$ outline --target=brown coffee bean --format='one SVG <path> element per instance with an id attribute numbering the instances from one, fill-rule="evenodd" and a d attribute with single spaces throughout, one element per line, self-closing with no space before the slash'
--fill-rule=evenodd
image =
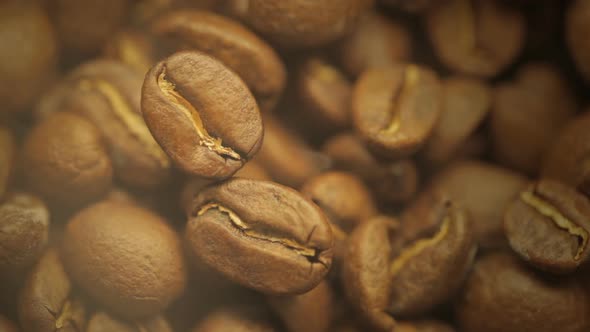
<path id="1" fill-rule="evenodd" d="M 0 43 L 7 46 L 0 49 L 0 98 L 3 104 L 0 114 L 4 115 L 25 110 L 34 103 L 35 99 L 51 81 L 56 70 L 58 49 L 54 30 L 47 16 L 35 2 L 27 1 L 3 1 L 0 5 Z"/>
<path id="2" fill-rule="evenodd" d="M 311 57 L 305 61 L 299 71 L 298 83 L 297 84 L 298 94 L 302 102 L 303 108 L 308 114 L 311 124 L 315 122 L 315 126 L 321 127 L 321 131 L 328 132 L 350 127 L 351 119 L 350 105 L 352 90 L 352 84 L 338 68 L 317 57 Z"/>
<path id="3" fill-rule="evenodd" d="M 442 104 L 442 99 L 440 84 L 436 73 L 427 68 L 412 64 L 398 65 L 394 66 L 367 70 L 357 81 L 354 88 L 352 103 L 353 123 L 355 129 L 362 139 L 377 153 L 387 158 L 406 156 L 416 152 L 432 132 L 438 120 Z"/>
<path id="4" fill-rule="evenodd" d="M 50 205 L 56 205 L 62 207 L 76 208 L 99 199 L 107 193 L 112 185 L 113 169 L 107 148 L 101 134 L 95 126 L 80 115 L 62 112 L 58 112 L 50 115 L 30 131 L 23 146 L 23 173 L 28 187 L 34 192 L 46 199 Z"/>
<path id="5" fill-rule="evenodd" d="M 297 48 L 317 46 L 331 42 L 349 33 L 355 26 L 362 13 L 373 4 L 372 0 L 329 0 L 319 1 L 285 0 L 278 1 L 274 0 L 230 0 L 226 5 L 231 13 L 244 21 L 254 29 L 274 42 L 285 48 Z"/>
<path id="6" fill-rule="evenodd" d="M 138 321 L 128 322 L 119 320 L 104 312 L 97 312 L 89 319 L 87 328 L 84 332 L 172 332 L 172 329 L 164 317 L 160 315 L 155 317 Z"/>
<path id="7" fill-rule="evenodd" d="M 334 295 L 330 285 L 327 281 L 323 281 L 310 291 L 300 295 L 285 297 L 275 297 L 268 299 L 272 309 L 281 319 L 288 332 L 297 332 L 301 331 L 312 332 L 328 332 L 333 319 Z"/>
<path id="8" fill-rule="evenodd" d="M 69 221 L 62 241 L 64 265 L 74 281 L 97 302 L 105 306 L 109 311 L 128 318 L 144 317 L 158 313 L 165 308 L 183 292 L 186 281 L 186 273 L 180 241 L 174 232 L 163 219 L 147 210 L 128 203 L 109 201 L 103 201 L 83 209 Z"/>
<path id="9" fill-rule="evenodd" d="M 0 316 L 0 331 L 5 332 L 18 332 L 20 331 L 16 325 L 16 324 L 11 321 L 7 318 L 1 315 Z"/>
<path id="10" fill-rule="evenodd" d="M 2 199 L 10 186 L 11 180 L 13 176 L 15 171 L 16 157 L 16 141 L 14 136 L 10 130 L 6 127 L 0 126 L 0 199 Z"/>
<path id="11" fill-rule="evenodd" d="M 45 332 L 49 331 L 62 332 L 85 332 L 86 316 L 86 306 L 73 291 L 71 282 L 65 272 L 56 250 L 49 249 L 41 258 L 29 274 L 21 291 L 18 306 L 18 311 L 20 323 L 24 330 L 28 332 Z"/>
<path id="12" fill-rule="evenodd" d="M 586 0 L 575 0 L 577 1 L 572 1 L 567 10 L 565 23 L 566 29 L 566 40 L 571 54 L 579 72 L 588 80 L 590 80 L 590 48 L 586 42 L 588 33 L 590 33 L 590 2 Z"/>
<path id="13" fill-rule="evenodd" d="M 48 242 L 50 219 L 49 212 L 43 202 L 37 198 L 28 194 L 20 193 L 16 193 L 8 196 L 0 202 L 0 253 L 0 280 L 7 278 L 15 278 L 20 280 L 25 270 L 36 262 L 43 252 Z"/>
<path id="14" fill-rule="evenodd" d="M 331 161 L 324 155 L 313 150 L 297 134 L 286 127 L 279 120 L 268 114 L 264 116 L 264 142 L 255 160 L 272 176 L 275 181 L 294 188 L 298 188 L 309 178 L 330 167 Z"/>
<path id="15" fill-rule="evenodd" d="M 239 75 L 249 88 L 263 111 L 273 110 L 278 101 L 286 84 L 286 68 L 277 54 L 267 43 L 241 24 L 230 19 L 209 12 L 192 10 L 179 10 L 162 15 L 152 23 L 152 31 L 158 36 L 175 44 L 177 49 L 193 49 L 207 54 L 215 58 Z"/>
<path id="16" fill-rule="evenodd" d="M 376 159 L 374 155 L 370 153 L 362 142 L 355 135 L 347 134 L 341 134 L 328 139 L 321 150 L 333 160 L 335 168 L 344 170 L 355 174 L 364 180 L 368 187 L 373 191 L 375 199 L 387 204 L 404 202 L 408 200 L 416 193 L 418 186 L 418 172 L 413 161 L 409 159 L 385 162 Z"/>
<path id="17" fill-rule="evenodd" d="M 397 326 L 395 331 L 400 332 L 455 332 L 455 330 L 449 325 L 445 323 L 437 321 L 431 320 L 424 320 L 426 321 L 406 322 L 400 322 Z"/>
<path id="18" fill-rule="evenodd" d="M 587 314 L 589 306 L 588 296 L 581 286 L 573 280 L 565 279 L 549 279 L 528 268 L 515 257 L 504 253 L 495 253 L 480 259 L 476 264 L 459 299 L 456 309 L 456 315 L 461 331 L 470 332 L 520 332 L 525 331 L 548 332 L 560 331 L 569 332 L 577 332 L 588 331 L 589 320 Z"/>
<path id="19" fill-rule="evenodd" d="M 504 212 L 509 205 L 527 185 L 527 179 L 515 172 L 486 163 L 475 161 L 460 161 L 452 164 L 438 174 L 432 181 L 432 190 L 447 192 L 455 203 L 466 209 L 472 220 L 476 240 L 481 247 L 488 248 L 503 247 L 507 245 L 503 229 Z"/>
<path id="20" fill-rule="evenodd" d="M 460 76 L 455 76 L 444 80 L 442 86 L 443 104 L 440 118 L 433 131 L 422 153 L 425 160 L 432 164 L 439 165 L 451 159 L 456 153 L 461 144 L 467 140 L 476 130 L 484 120 L 491 107 L 492 101 L 492 91 L 484 81 Z"/>
<path id="21" fill-rule="evenodd" d="M 300 190 L 304 197 L 312 201 L 319 206 L 326 215 L 331 223 L 346 231 L 349 231 L 362 221 L 378 213 L 371 194 L 371 193 L 361 180 L 349 173 L 336 171 L 329 171 L 311 178 L 305 182 Z"/>
<path id="22" fill-rule="evenodd" d="M 370 68 L 391 66 L 399 62 L 406 62 L 409 58 L 412 52 L 412 44 L 410 32 L 402 25 L 386 16 L 374 11 L 368 11 L 360 20 L 354 32 L 342 40 L 338 50 L 338 56 L 343 67 L 350 76 L 357 77 Z"/>
<path id="23" fill-rule="evenodd" d="M 541 171 L 541 176 L 547 178 L 554 179 L 574 187 L 590 196 L 590 158 L 588 157 L 590 152 L 590 110 L 586 110 L 585 112 L 577 116 L 565 126 L 555 140 L 550 146 L 545 155 Z"/>
<path id="24" fill-rule="evenodd" d="M 510 204 L 505 214 L 504 225 L 508 240 L 514 251 L 526 261 L 541 269 L 557 273 L 563 273 L 572 272 L 588 259 L 588 241 L 590 237 L 590 201 L 574 189 L 555 181 L 547 180 L 540 180 L 526 190 L 521 192 L 518 198 Z"/>
<path id="25" fill-rule="evenodd" d="M 333 237 L 329 223 L 319 208 L 304 198 L 296 191 L 272 182 L 235 178 L 210 187 L 200 192 L 193 201 L 187 213 L 189 219 L 185 233 L 185 239 L 192 253 L 208 266 L 235 282 L 264 293 L 277 295 L 300 294 L 309 291 L 319 283 L 329 270 L 332 260 Z"/>
<path id="26" fill-rule="evenodd" d="M 173 161 L 185 172 L 199 176 L 218 179 L 229 177 L 245 164 L 258 150 L 262 143 L 263 129 L 261 117 L 254 97 L 239 77 L 218 61 L 204 54 L 194 51 L 177 53 L 162 61 L 152 68 L 146 76 L 142 92 L 142 110 L 144 118 L 153 135 Z"/>
<path id="27" fill-rule="evenodd" d="M 227 331 L 238 332 L 272 332 L 277 331 L 268 321 L 264 315 L 249 312 L 249 310 L 240 308 L 222 308 L 212 312 L 202 321 L 195 326 L 190 332 L 223 332 Z"/>
<path id="28" fill-rule="evenodd" d="M 153 42 L 147 34 L 140 31 L 141 30 L 126 29 L 118 32 L 108 40 L 103 49 L 103 54 L 108 58 L 115 59 L 133 68 L 141 74 L 143 75 L 148 72 L 151 67 L 156 63 L 156 51 Z"/>
<path id="29" fill-rule="evenodd" d="M 495 0 L 451 0 L 433 8 L 427 13 L 425 27 L 438 58 L 451 69 L 460 73 L 485 77 L 495 76 L 515 61 L 524 45 L 525 32 L 526 28 L 524 18 L 520 12 Z"/>
<path id="30" fill-rule="evenodd" d="M 547 64 L 539 63 L 531 63 L 521 68 L 515 81 L 503 84 L 496 88 L 494 98 L 494 106 L 491 115 L 490 128 L 495 159 L 499 162 L 516 169 L 530 174 L 537 174 L 540 168 L 542 155 L 560 131 L 573 117 L 577 109 L 575 99 L 564 77 L 553 67 Z"/>
<path id="31" fill-rule="evenodd" d="M 130 1 L 126 0 L 108 0 L 104 1 L 82 0 L 49 0 L 49 9 L 56 27 L 57 33 L 64 48 L 71 54 L 76 56 L 93 54 L 100 50 L 108 38 L 110 38 L 125 21 L 130 5 Z"/>

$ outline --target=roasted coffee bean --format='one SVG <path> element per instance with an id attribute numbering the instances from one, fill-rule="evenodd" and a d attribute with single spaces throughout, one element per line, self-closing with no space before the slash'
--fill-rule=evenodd
<path id="1" fill-rule="evenodd" d="M 0 5 L 0 43 L 7 46 L 0 49 L 0 98 L 3 104 L 0 116 L 26 110 L 51 81 L 56 70 L 58 49 L 54 30 L 45 12 L 34 1 L 3 1 Z"/>
<path id="2" fill-rule="evenodd" d="M 485 77 L 493 77 L 515 61 L 524 45 L 526 27 L 524 18 L 520 12 L 501 3 L 497 0 L 449 0 L 427 12 L 425 27 L 438 58 L 451 69 L 460 73 Z"/>
<path id="3" fill-rule="evenodd" d="M 246 309 L 240 308 L 221 308 L 211 313 L 202 321 L 195 326 L 190 332 L 222 332 L 226 331 L 245 332 L 272 332 L 277 331 L 268 321 L 264 315 L 256 312 L 253 313 Z"/>
<path id="4" fill-rule="evenodd" d="M 310 57 L 302 66 L 300 70 L 297 84 L 298 88 L 298 94 L 302 102 L 303 107 L 308 114 L 309 119 L 324 132 L 329 132 L 350 127 L 351 122 L 350 101 L 351 103 L 352 84 L 344 74 L 336 67 L 317 57 Z"/>
<path id="5" fill-rule="evenodd" d="M 277 119 L 272 116 L 267 114 L 264 118 L 264 142 L 255 160 L 272 176 L 275 181 L 294 188 L 298 188 L 309 178 L 328 168 L 331 164 L 329 158 L 322 154 L 315 151 L 309 146 L 295 133 L 285 126 Z"/>
<path id="6" fill-rule="evenodd" d="M 322 149 L 322 151 L 332 159 L 334 164 L 335 168 L 347 171 L 357 175 L 365 181 L 368 186 L 374 193 L 374 198 L 386 204 L 404 202 L 408 200 L 416 193 L 418 186 L 418 172 L 414 163 L 411 159 L 404 159 L 396 161 L 385 162 L 376 159 L 374 155 L 370 153 L 362 142 L 355 135 L 347 134 L 340 134 L 333 137 L 326 141 Z"/>
<path id="7" fill-rule="evenodd" d="M 97 302 L 105 306 L 109 311 L 128 318 L 138 318 L 156 314 L 165 308 L 184 291 L 186 280 L 186 269 L 180 242 L 177 236 L 162 218 L 147 210 L 128 203 L 118 202 L 110 200 L 97 203 L 82 210 L 69 221 L 62 242 L 62 254 L 66 269 L 76 283 Z"/>
<path id="8" fill-rule="evenodd" d="M 59 37 L 63 46 L 67 52 L 76 57 L 93 54 L 99 51 L 106 41 L 123 25 L 130 6 L 130 0 L 107 0 L 103 1 L 83 0 L 48 0 L 49 4 L 49 9 L 56 27 L 58 37 Z"/>
<path id="9" fill-rule="evenodd" d="M 466 209 L 472 220 L 475 236 L 479 245 L 485 248 L 492 248 L 505 247 L 507 243 L 503 229 L 504 213 L 507 207 L 527 185 L 527 179 L 519 174 L 503 168 L 477 161 L 460 161 L 452 164 L 438 174 L 432 181 L 432 190 L 446 192 L 460 206 Z"/>
<path id="10" fill-rule="evenodd" d="M 143 75 L 148 72 L 151 67 L 156 64 L 156 50 L 153 42 L 147 34 L 137 30 L 128 29 L 126 30 L 121 30 L 107 42 L 103 50 L 105 57 L 115 59 L 133 68 L 141 74 Z"/>
<path id="11" fill-rule="evenodd" d="M 4 199 L 0 201 L 0 244 L 0 281 L 6 277 L 11 278 L 21 279 L 25 270 L 36 262 L 43 252 L 48 242 L 50 219 L 49 212 L 43 202 L 37 198 L 28 194 L 20 193 L 16 193 L 8 196 Z"/>
<path id="12" fill-rule="evenodd" d="M 540 168 L 542 155 L 560 131 L 573 117 L 577 109 L 575 99 L 564 77 L 553 67 L 547 64 L 537 63 L 531 63 L 521 68 L 515 82 L 506 83 L 496 87 L 494 95 L 494 107 L 491 113 L 490 126 L 494 156 L 497 161 L 517 170 L 532 174 L 537 174 Z"/>
<path id="13" fill-rule="evenodd" d="M 504 253 L 495 253 L 482 258 L 476 263 L 473 271 L 467 281 L 456 308 L 456 317 L 461 331 L 470 332 L 520 332 L 525 331 L 548 332 L 560 331 L 569 332 L 577 332 L 588 331 L 589 321 L 587 314 L 589 305 L 587 293 L 576 281 L 568 279 L 550 279 L 528 268 L 514 256 Z"/>
<path id="14" fill-rule="evenodd" d="M 363 73 L 355 84 L 352 101 L 353 125 L 359 135 L 376 153 L 389 158 L 407 156 L 417 151 L 431 134 L 439 118 L 442 105 L 442 97 L 440 84 L 437 75 L 430 69 L 413 64 L 399 64 L 391 67 L 370 69 Z"/>
<path id="15" fill-rule="evenodd" d="M 406 322 L 402 322 L 397 325 L 396 331 L 401 332 L 455 332 L 455 330 L 449 325 L 445 323 L 437 321 L 431 320 L 426 321 Z"/>
<path id="16" fill-rule="evenodd" d="M 80 115 L 63 112 L 58 112 L 50 115 L 34 127 L 29 133 L 23 146 L 23 172 L 28 188 L 43 197 L 49 204 L 62 207 L 77 208 L 99 199 L 107 193 L 111 186 L 113 174 L 113 168 L 106 145 L 98 129 L 90 122 Z"/>
<path id="17" fill-rule="evenodd" d="M 329 223 L 321 210 L 294 190 L 271 182 L 234 178 L 201 191 L 195 198 L 186 211 L 189 219 L 185 233 L 185 239 L 190 250 L 202 262 L 231 280 L 245 286 L 265 293 L 278 295 L 299 294 L 309 291 L 319 283 L 329 270 L 332 260 L 333 237 Z"/>
<path id="18" fill-rule="evenodd" d="M 409 58 L 412 52 L 412 45 L 411 36 L 409 32 L 404 26 L 377 12 L 368 11 L 361 19 L 354 32 L 342 40 L 338 50 L 338 55 L 341 64 L 348 74 L 356 78 L 369 68 L 389 66 L 399 62 L 406 62 Z"/>
<path id="19" fill-rule="evenodd" d="M 546 153 L 542 167 L 541 176 L 547 178 L 554 179 L 572 186 L 590 196 L 590 160 L 589 156 L 590 150 L 590 110 L 586 110 L 583 114 L 579 115 L 564 127 L 551 145 Z"/>
<path id="20" fill-rule="evenodd" d="M 335 171 L 329 171 L 311 178 L 305 182 L 300 190 L 304 197 L 312 201 L 319 206 L 326 215 L 331 223 L 346 231 L 349 231 L 362 221 L 376 214 L 377 210 L 370 191 L 363 182 L 350 173 Z"/>
<path id="21" fill-rule="evenodd" d="M 11 180 L 15 172 L 16 156 L 17 147 L 15 138 L 12 132 L 7 127 L 0 126 L 0 199 L 2 199 L 10 186 Z"/>
<path id="22" fill-rule="evenodd" d="M 7 318 L 1 315 L 0 316 L 0 331 L 5 332 L 19 332 L 19 330 L 17 326 L 11 321 Z"/>
<path id="23" fill-rule="evenodd" d="M 331 42 L 349 33 L 355 26 L 362 13 L 371 6 L 373 1 L 369 0 L 326 0 L 322 1 L 286 0 L 229 0 L 227 4 L 231 13 L 244 21 L 269 39 L 285 48 L 297 48 L 317 46 Z"/>
<path id="24" fill-rule="evenodd" d="M 28 332 L 45 332 L 49 331 L 60 332 L 85 332 L 86 316 L 86 306 L 74 292 L 72 284 L 65 272 L 61 261 L 56 250 L 50 248 L 41 258 L 29 274 L 21 291 L 18 306 L 18 311 L 20 323 L 24 330 Z"/>
<path id="25" fill-rule="evenodd" d="M 258 150 L 262 143 L 263 131 L 262 120 L 254 97 L 240 78 L 220 62 L 202 53 L 190 51 L 174 54 L 153 67 L 146 76 L 142 92 L 142 112 L 147 125 L 155 138 L 177 166 L 188 173 L 199 176 L 217 179 L 229 177 L 244 165 Z"/>
<path id="26" fill-rule="evenodd" d="M 255 97 L 262 111 L 268 111 L 274 108 L 286 84 L 286 69 L 278 55 L 267 43 L 241 24 L 230 19 L 206 11 L 179 10 L 161 16 L 153 22 L 152 31 L 158 36 L 175 44 L 177 48 L 198 50 L 215 58 L 239 75 L 250 89 Z"/>
<path id="27" fill-rule="evenodd" d="M 317 287 L 306 293 L 294 296 L 274 297 L 270 298 L 269 302 L 272 309 L 281 319 L 288 332 L 297 332 L 301 331 L 312 332 L 328 332 L 333 319 L 334 295 L 330 285 L 327 281 L 322 281 Z"/>
<path id="28" fill-rule="evenodd" d="M 119 320 L 104 312 L 97 312 L 89 319 L 86 332 L 172 332 L 172 329 L 169 324 L 163 316 L 156 316 L 152 318 L 129 322 Z"/>
<path id="29" fill-rule="evenodd" d="M 566 29 L 566 41 L 571 55 L 576 65 L 579 72 L 588 80 L 590 80 L 590 47 L 583 41 L 587 40 L 588 33 L 590 33 L 590 2 L 586 0 L 576 0 L 571 2 L 567 11 L 565 23 Z"/>
<path id="30" fill-rule="evenodd" d="M 444 80 L 442 84 L 443 104 L 440 118 L 433 131 L 422 153 L 425 160 L 433 164 L 439 165 L 451 159 L 456 153 L 461 144 L 467 140 L 475 131 L 485 119 L 492 104 L 492 91 L 484 81 L 460 76 L 456 76 Z"/>
<path id="31" fill-rule="evenodd" d="M 588 245 L 590 234 L 590 200 L 574 189 L 555 181 L 547 180 L 540 180 L 522 192 L 516 200 L 510 204 L 506 211 L 504 223 L 507 238 L 514 251 L 521 256 L 524 260 L 541 269 L 558 273 L 571 272 L 587 261 L 589 252 Z"/>

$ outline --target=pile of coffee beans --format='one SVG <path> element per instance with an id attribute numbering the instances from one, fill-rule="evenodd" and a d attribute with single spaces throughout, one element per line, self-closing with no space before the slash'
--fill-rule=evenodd
<path id="1" fill-rule="evenodd" d="M 588 0 L 1 0 L 0 9 L 0 332 L 590 332 L 590 107 L 590 6 Z"/>

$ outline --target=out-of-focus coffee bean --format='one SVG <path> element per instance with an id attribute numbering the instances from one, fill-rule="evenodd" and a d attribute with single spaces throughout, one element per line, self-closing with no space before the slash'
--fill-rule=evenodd
<path id="1" fill-rule="evenodd" d="M 108 40 L 103 49 L 104 57 L 115 59 L 133 68 L 143 75 L 148 72 L 151 67 L 157 62 L 156 57 L 157 56 L 154 43 L 148 35 L 140 30 L 126 29 L 118 32 Z"/>
<path id="2" fill-rule="evenodd" d="M 0 199 L 2 199 L 8 190 L 11 183 L 11 180 L 14 174 L 15 170 L 17 146 L 15 138 L 12 132 L 6 127 L 0 126 Z"/>
<path id="3" fill-rule="evenodd" d="M 86 332 L 163 332 L 171 332 L 173 331 L 166 319 L 160 315 L 154 317 L 131 322 L 123 321 L 104 312 L 98 312 L 93 314 L 91 318 L 88 321 Z"/>
<path id="4" fill-rule="evenodd" d="M 584 76 L 586 80 L 590 80 L 590 46 L 585 42 L 590 31 L 590 1 L 584 0 L 576 0 L 571 2 L 567 11 L 565 22 L 566 30 L 566 41 L 571 55 L 580 73 Z"/>

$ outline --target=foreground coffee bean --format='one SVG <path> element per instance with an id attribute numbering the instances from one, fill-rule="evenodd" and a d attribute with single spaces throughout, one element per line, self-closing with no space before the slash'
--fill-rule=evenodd
<path id="1" fill-rule="evenodd" d="M 508 241 L 515 252 L 521 256 L 524 260 L 541 269 L 557 273 L 571 272 L 587 261 L 589 252 L 588 243 L 590 236 L 590 201 L 574 189 L 555 181 L 547 180 L 540 180 L 521 193 L 517 199 L 506 210 L 504 225 Z"/>
<path id="2" fill-rule="evenodd" d="M 257 312 L 253 312 L 245 308 L 221 308 L 211 313 L 202 321 L 195 326 L 190 332 L 222 332 L 226 331 L 245 332 L 273 332 L 278 331 L 272 325 L 267 322 L 265 315 Z"/>
<path id="3" fill-rule="evenodd" d="M 24 111 L 35 102 L 35 99 L 50 82 L 56 70 L 58 51 L 56 37 L 52 26 L 46 14 L 36 2 L 4 1 L 0 5 L 0 44 L 13 46 L 3 47 L 0 52 L 0 98 L 3 102 L 3 106 L 0 112 L 0 117 Z"/>
<path id="4" fill-rule="evenodd" d="M 305 293 L 315 287 L 327 273 L 332 263 L 333 237 L 329 223 L 319 208 L 292 189 L 272 182 L 234 178 L 201 191 L 195 198 L 187 211 L 188 221 L 185 232 L 185 240 L 192 254 L 205 264 L 231 280 L 247 287 L 269 294 L 281 295 Z"/>
<path id="5" fill-rule="evenodd" d="M 163 316 L 157 316 L 153 318 L 130 322 L 121 321 L 104 312 L 96 312 L 89 320 L 87 326 L 86 332 L 162 332 L 172 332 L 173 330 Z"/>
<path id="6" fill-rule="evenodd" d="M 149 211 L 132 204 L 110 200 L 97 203 L 82 210 L 69 221 L 64 234 L 62 253 L 66 269 L 76 283 L 97 302 L 101 304 L 111 312 L 127 318 L 138 318 L 156 314 L 164 309 L 183 292 L 186 281 L 186 273 L 180 241 L 174 232 L 163 219 Z"/>
<path id="7" fill-rule="evenodd" d="M 112 184 L 113 168 L 106 145 L 98 129 L 91 123 L 79 115 L 62 112 L 58 112 L 50 115 L 31 130 L 23 146 L 23 162 L 25 166 L 23 171 L 27 185 L 33 192 L 37 193 L 47 200 L 49 204 L 61 207 L 76 208 L 99 199 L 107 193 Z"/>
<path id="8" fill-rule="evenodd" d="M 50 222 L 49 212 L 43 202 L 37 198 L 28 194 L 20 193 L 16 193 L 8 196 L 0 201 L 0 244 L 0 280 L 5 280 L 7 278 L 20 280 L 27 268 L 34 264 L 43 252 L 48 242 Z"/>
<path id="9" fill-rule="evenodd" d="M 240 78 L 217 60 L 198 52 L 179 52 L 155 65 L 146 76 L 142 91 L 142 112 L 147 125 L 157 141 L 178 167 L 190 174 L 208 178 L 219 179 L 229 177 L 244 165 L 258 150 L 262 143 L 263 129 L 261 117 L 254 97 Z"/>
<path id="10" fill-rule="evenodd" d="M 320 2 L 299 0 L 230 0 L 227 5 L 230 6 L 232 14 L 238 17 L 266 37 L 285 48 L 296 48 L 318 46 L 333 41 L 349 32 L 353 29 L 362 13 L 371 5 L 373 1 L 361 0 L 325 0 Z"/>
<path id="11" fill-rule="evenodd" d="M 504 253 L 495 253 L 480 259 L 476 264 L 459 299 L 456 309 L 456 317 L 462 331 L 469 332 L 520 332 L 525 331 L 548 332 L 560 331 L 569 332 L 577 332 L 588 331 L 589 323 L 587 312 L 589 304 L 587 294 L 581 285 L 570 279 L 549 279 L 528 268 L 514 256 Z"/>
<path id="12" fill-rule="evenodd" d="M 370 69 L 363 74 L 355 84 L 352 103 L 353 121 L 354 128 L 362 139 L 377 153 L 385 157 L 392 158 L 406 156 L 415 153 L 431 134 L 439 118 L 442 104 L 441 88 L 437 75 L 430 69 L 412 64 L 402 64 L 385 68 Z"/>
<path id="13" fill-rule="evenodd" d="M 50 249 L 43 256 L 29 274 L 21 291 L 18 307 L 19 320 L 24 331 L 37 332 L 53 331 L 58 332 L 76 332 L 85 331 L 86 319 L 86 306 L 74 292 L 72 284 L 65 272 L 58 254 L 57 250 Z"/>
<path id="14" fill-rule="evenodd" d="M 565 126 L 546 152 L 541 171 L 541 176 L 547 178 L 554 179 L 574 187 L 590 196 L 590 172 L 588 171 L 590 164 L 589 151 L 590 153 L 590 124 L 590 111 L 586 110 L 571 121 Z"/>
<path id="15" fill-rule="evenodd" d="M 425 27 L 438 58 L 452 70 L 465 74 L 486 77 L 492 77 L 498 74 L 514 61 L 523 47 L 526 28 L 524 18 L 520 12 L 501 3 L 497 0 L 449 0 L 427 12 Z"/>
<path id="16" fill-rule="evenodd" d="M 566 20 L 566 40 L 571 54 L 580 73 L 588 80 L 590 80 L 590 48 L 584 41 L 590 31 L 590 24 L 588 19 L 590 16 L 590 2 L 586 0 L 575 0 L 577 1 L 572 1 L 568 8 Z"/>
<path id="17" fill-rule="evenodd" d="M 14 136 L 10 130 L 6 127 L 0 126 L 0 199 L 2 199 L 6 192 L 11 182 L 12 176 L 14 175 L 16 159 L 16 141 Z"/>
<path id="18" fill-rule="evenodd" d="M 206 11 L 179 10 L 161 16 L 152 23 L 152 30 L 154 34 L 182 49 L 193 49 L 207 54 L 215 58 L 239 75 L 249 88 L 263 111 L 273 110 L 286 84 L 286 68 L 277 54 L 266 42 L 242 25 L 227 18 Z"/>

